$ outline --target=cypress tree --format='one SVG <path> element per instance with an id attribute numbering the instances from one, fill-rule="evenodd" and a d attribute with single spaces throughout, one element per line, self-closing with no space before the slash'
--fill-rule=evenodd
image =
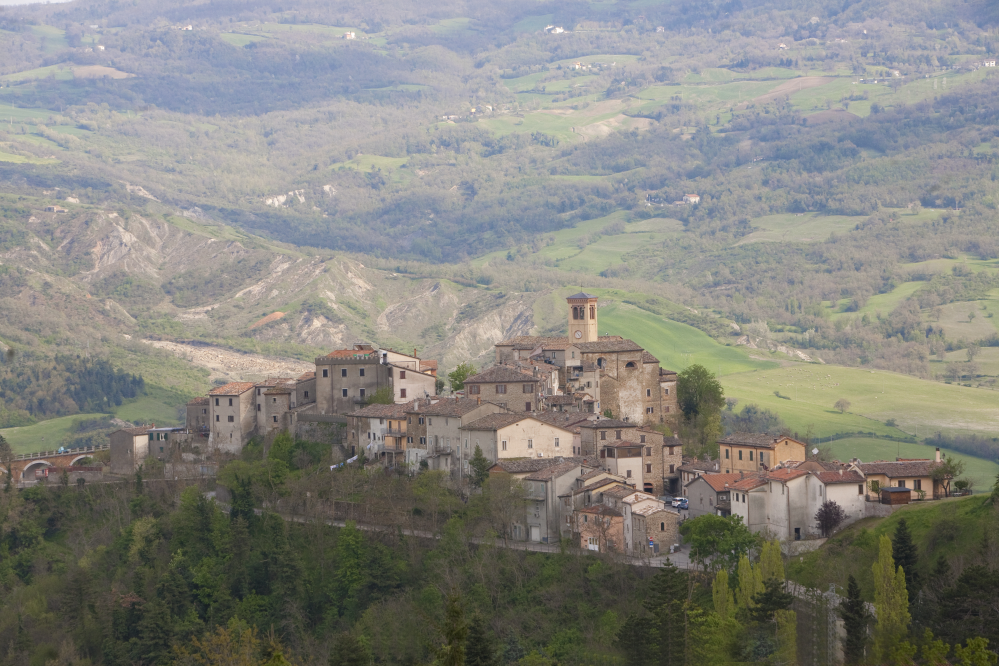
<path id="1" fill-rule="evenodd" d="M 839 613 L 844 622 L 846 634 L 844 649 L 845 664 L 848 666 L 863 663 L 868 634 L 869 613 L 865 604 L 861 598 L 859 585 L 852 574 L 848 579 L 847 593 L 846 597 L 839 607 Z"/>
<path id="2" fill-rule="evenodd" d="M 901 518 L 895 531 L 892 541 L 892 558 L 897 566 L 902 567 L 904 573 L 909 603 L 912 604 L 917 597 L 920 585 L 920 578 L 917 570 L 918 558 L 918 553 L 905 519 Z"/>

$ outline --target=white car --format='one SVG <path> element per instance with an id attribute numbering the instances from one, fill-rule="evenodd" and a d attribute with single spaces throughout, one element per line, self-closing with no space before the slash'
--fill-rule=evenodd
<path id="1" fill-rule="evenodd" d="M 674 507 L 678 507 L 682 503 L 687 503 L 689 500 L 685 497 L 673 497 L 671 504 Z"/>

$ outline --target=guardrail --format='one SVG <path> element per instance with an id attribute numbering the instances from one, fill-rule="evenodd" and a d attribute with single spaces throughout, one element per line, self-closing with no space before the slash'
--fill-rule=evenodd
<path id="1" fill-rule="evenodd" d="M 77 455 L 81 453 L 87 453 L 110 449 L 109 443 L 100 445 L 48 451 L 37 452 L 17 455 L 14 458 L 15 461 L 39 459 L 55 456 L 68 455 Z"/>

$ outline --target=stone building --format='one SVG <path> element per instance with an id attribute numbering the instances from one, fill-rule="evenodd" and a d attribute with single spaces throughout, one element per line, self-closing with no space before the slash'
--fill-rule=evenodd
<path id="1" fill-rule="evenodd" d="M 369 460 L 378 460 L 387 466 L 402 464 L 418 465 L 420 460 L 425 456 L 427 451 L 415 448 L 410 449 L 407 442 L 408 412 L 412 410 L 415 401 L 401 404 L 376 404 L 368 405 L 347 415 L 348 422 L 347 447 L 351 456 L 362 454 Z"/>
<path id="2" fill-rule="evenodd" d="M 230 452 L 239 452 L 255 432 L 257 427 L 255 385 L 249 382 L 232 382 L 209 391 L 209 421 L 210 425 L 209 446 L 215 449 Z"/>
<path id="3" fill-rule="evenodd" d="M 597 335 L 598 319 L 598 297 L 582 292 L 567 297 L 568 311 L 568 337 L 518 336 L 495 344 L 497 365 L 510 365 L 531 359 L 542 360 L 560 367 L 561 393 L 566 395 L 584 391 L 594 398 L 594 411 L 601 413 L 608 411 L 616 418 L 639 424 L 665 423 L 676 415 L 676 373 L 661 368 L 657 359 L 633 341 L 617 336 L 601 336 Z"/>
<path id="4" fill-rule="evenodd" d="M 521 412 L 522 413 L 497 413 L 485 416 L 460 428 L 462 438 L 469 439 L 470 450 L 474 451 L 475 446 L 479 446 L 484 456 L 494 463 L 505 458 L 550 458 L 560 456 L 565 457 L 570 456 L 573 438 L 572 432 Z"/>
<path id="5" fill-rule="evenodd" d="M 624 519 L 621 512 L 603 504 L 596 504 L 574 511 L 575 532 L 579 538 L 578 544 L 581 549 L 602 552 L 622 552 L 624 544 Z"/>
<path id="6" fill-rule="evenodd" d="M 206 396 L 201 396 L 193 399 L 186 404 L 186 429 L 195 436 L 207 438 L 210 430 L 209 403 L 209 398 Z"/>
<path id="7" fill-rule="evenodd" d="M 128 475 L 133 474 L 149 454 L 149 427 L 122 428 L 109 436 L 111 472 L 115 474 Z"/>
<path id="8" fill-rule="evenodd" d="M 721 469 L 724 473 L 747 472 L 754 472 L 771 469 L 782 463 L 789 461 L 803 462 L 806 458 L 806 444 L 786 436 L 775 436 L 764 433 L 734 433 L 719 440 Z"/>
<path id="9" fill-rule="evenodd" d="M 407 447 L 424 449 L 429 469 L 446 471 L 456 478 L 461 478 L 469 474 L 469 461 L 474 454 L 474 446 L 462 432 L 462 426 L 489 415 L 509 411 L 500 405 L 475 399 L 450 397 L 415 400 L 407 413 Z"/>
<path id="10" fill-rule="evenodd" d="M 496 365 L 482 372 L 467 378 L 464 383 L 468 397 L 497 404 L 511 411 L 533 412 L 540 409 L 543 396 L 538 390 L 542 380 L 538 372 L 527 372 L 511 365 Z"/>
<path id="11" fill-rule="evenodd" d="M 395 403 L 405 403 L 414 399 L 436 395 L 436 364 L 411 356 L 390 350 L 377 350 L 372 345 L 358 343 L 351 349 L 334 351 L 316 359 L 315 384 L 317 414 L 346 414 L 354 411 L 380 389 L 387 388 L 391 390 Z"/>

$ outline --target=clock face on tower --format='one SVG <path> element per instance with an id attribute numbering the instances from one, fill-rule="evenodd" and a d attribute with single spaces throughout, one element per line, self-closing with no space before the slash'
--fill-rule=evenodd
<path id="1" fill-rule="evenodd" d="M 577 339 L 578 339 L 582 337 L 582 331 L 578 330 L 574 334 Z"/>

